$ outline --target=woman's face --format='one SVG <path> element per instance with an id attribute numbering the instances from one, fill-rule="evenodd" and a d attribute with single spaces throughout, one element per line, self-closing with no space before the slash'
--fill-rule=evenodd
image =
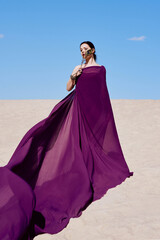
<path id="1" fill-rule="evenodd" d="M 90 58 L 91 55 L 89 55 L 85 56 L 85 54 L 87 50 L 91 49 L 89 45 L 85 43 L 83 43 L 80 47 L 80 51 L 82 56 L 84 59 L 89 58 Z"/>

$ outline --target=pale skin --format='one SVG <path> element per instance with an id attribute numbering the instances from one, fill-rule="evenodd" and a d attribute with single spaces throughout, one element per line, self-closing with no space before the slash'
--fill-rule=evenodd
<path id="1" fill-rule="evenodd" d="M 94 58 L 93 52 L 94 54 L 95 50 L 96 49 L 92 48 L 92 54 L 91 54 L 87 56 L 85 56 L 85 52 L 90 49 L 91 49 L 89 45 L 85 43 L 83 43 L 80 48 L 80 50 L 82 57 L 86 60 L 85 65 L 84 63 L 81 67 L 81 65 L 77 65 L 74 69 L 72 73 L 72 75 L 77 74 L 78 77 L 82 72 L 82 69 L 86 67 L 93 66 L 102 66 L 98 64 L 97 64 Z M 71 77 L 67 83 L 66 89 L 67 91 L 71 91 L 75 85 L 75 80 L 71 80 Z"/>

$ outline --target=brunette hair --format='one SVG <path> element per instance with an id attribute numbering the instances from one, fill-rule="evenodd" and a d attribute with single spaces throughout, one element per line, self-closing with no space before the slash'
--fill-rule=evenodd
<path id="1" fill-rule="evenodd" d="M 89 48 L 94 48 L 95 49 L 95 47 L 93 43 L 89 41 L 85 41 L 81 43 L 80 46 L 80 48 L 82 44 L 85 43 L 89 45 L 91 47 Z M 95 53 L 96 52 L 93 53 L 94 59 L 96 62 L 97 57 Z M 97 50 L 95 50 L 95 51 L 96 51 Z"/>

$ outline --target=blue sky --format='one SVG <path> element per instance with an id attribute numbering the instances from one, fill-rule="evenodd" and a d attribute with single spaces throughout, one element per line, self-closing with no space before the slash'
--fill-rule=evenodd
<path id="1" fill-rule="evenodd" d="M 81 64 L 81 58 L 79 46 L 81 42 L 87 40 L 92 42 L 95 46 L 97 57 L 97 63 L 106 67 L 106 81 L 111 99 L 160 99 L 160 33 L 159 29 L 160 21 L 160 0 L 94 0 L 82 1 L 26 0 L 0 0 L 0 99 L 62 99 L 71 92 L 66 91 L 66 85 L 75 66 Z"/>

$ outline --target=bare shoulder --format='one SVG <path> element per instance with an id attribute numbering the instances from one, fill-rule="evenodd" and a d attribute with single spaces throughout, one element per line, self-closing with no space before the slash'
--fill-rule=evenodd
<path id="1" fill-rule="evenodd" d="M 74 67 L 73 72 L 77 71 L 80 67 L 82 65 L 78 65 Z"/>
<path id="2" fill-rule="evenodd" d="M 76 73 L 80 67 L 82 65 L 78 65 L 76 66 L 75 66 L 72 72 L 72 74 Z"/>
<path id="3" fill-rule="evenodd" d="M 76 67 L 75 65 L 75 69 L 77 69 L 81 67 L 81 65 L 77 65 Z"/>

